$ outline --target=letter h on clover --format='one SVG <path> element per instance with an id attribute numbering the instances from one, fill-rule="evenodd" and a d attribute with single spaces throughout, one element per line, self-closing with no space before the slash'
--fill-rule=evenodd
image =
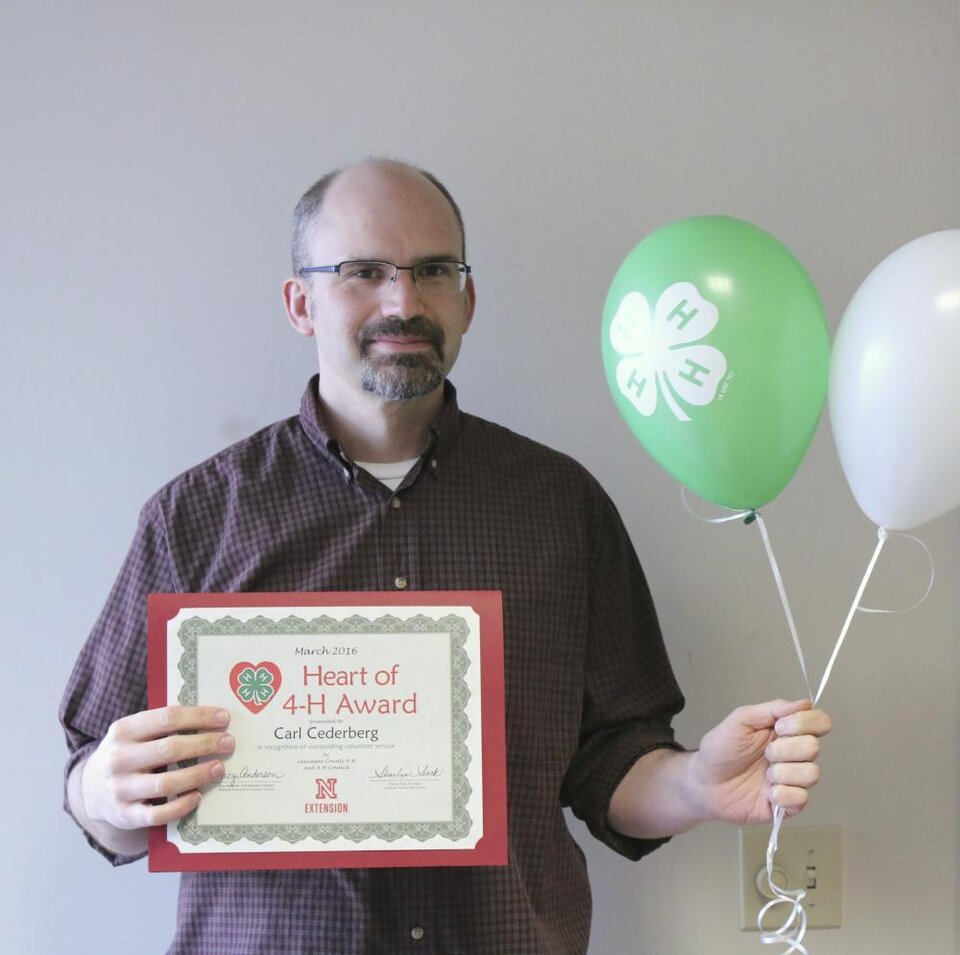
<path id="1" fill-rule="evenodd" d="M 621 358 L 615 371 L 618 389 L 645 418 L 655 412 L 660 397 L 680 422 L 692 420 L 681 405 L 706 406 L 714 400 L 719 385 L 727 371 L 726 357 L 719 349 L 699 342 L 711 332 L 719 321 L 719 312 L 714 304 L 703 298 L 693 283 L 681 282 L 669 286 L 659 297 L 652 315 L 647 300 L 641 292 L 629 292 L 622 300 L 609 328 L 610 343 Z"/>

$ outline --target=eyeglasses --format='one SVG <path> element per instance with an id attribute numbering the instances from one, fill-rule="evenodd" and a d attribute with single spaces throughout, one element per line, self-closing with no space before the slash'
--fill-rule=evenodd
<path id="1" fill-rule="evenodd" d="M 343 261 L 336 265 L 305 267 L 298 270 L 298 274 L 317 273 L 336 273 L 341 286 L 354 292 L 377 293 L 395 282 L 400 271 L 410 271 L 414 282 L 421 292 L 427 294 L 455 294 L 464 292 L 467 277 L 471 271 L 471 267 L 460 261 L 437 260 L 424 262 L 408 267 L 381 261 Z"/>

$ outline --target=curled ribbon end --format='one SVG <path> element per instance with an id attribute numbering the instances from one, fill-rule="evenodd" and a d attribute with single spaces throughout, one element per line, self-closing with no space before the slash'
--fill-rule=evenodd
<path id="1" fill-rule="evenodd" d="M 803 905 L 807 893 L 802 889 L 791 889 L 778 885 L 774 878 L 774 857 L 778 847 L 779 832 L 785 817 L 785 811 L 780 807 L 773 807 L 773 824 L 770 835 L 766 855 L 766 876 L 771 900 L 763 906 L 757 916 L 757 927 L 761 934 L 759 939 L 763 945 L 785 945 L 784 954 L 795 953 L 799 955 L 809 955 L 808 949 L 802 944 L 807 930 L 808 917 Z M 763 924 L 766 914 L 783 905 L 788 907 L 788 913 L 779 927 L 771 930 L 765 929 Z"/>

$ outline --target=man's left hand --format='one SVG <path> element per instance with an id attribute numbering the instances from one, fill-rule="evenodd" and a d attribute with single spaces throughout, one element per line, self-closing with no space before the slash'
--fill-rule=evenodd
<path id="1" fill-rule="evenodd" d="M 797 813 L 807 804 L 810 789 L 819 781 L 819 768 L 815 762 L 820 750 L 819 739 L 831 730 L 831 719 L 824 711 L 812 709 L 809 701 L 776 701 L 739 707 L 703 737 L 700 749 L 691 753 L 659 748 L 642 756 L 627 773 L 613 795 L 607 816 L 613 828 L 627 836 L 655 838 L 676 834 L 706 820 L 725 821 L 743 825 L 770 822 L 773 815 L 772 802 L 791 814 Z"/>
<path id="2" fill-rule="evenodd" d="M 741 824 L 763 823 L 772 820 L 771 802 L 784 808 L 788 815 L 798 812 L 807 804 L 810 789 L 819 781 L 820 772 L 816 760 L 820 751 L 819 739 L 831 730 L 831 719 L 824 711 L 812 709 L 809 700 L 792 702 L 778 700 L 765 703 L 740 707 L 704 736 L 688 768 L 702 791 L 709 817 Z"/>

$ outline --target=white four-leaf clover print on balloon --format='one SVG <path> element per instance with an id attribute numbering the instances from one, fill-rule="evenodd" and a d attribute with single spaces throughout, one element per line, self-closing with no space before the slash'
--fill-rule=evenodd
<path id="1" fill-rule="evenodd" d="M 610 343 L 621 358 L 616 367 L 616 379 L 619 389 L 641 415 L 648 417 L 654 413 L 661 398 L 679 422 L 692 420 L 685 406 L 706 406 L 716 398 L 718 386 L 727 373 L 727 359 L 721 350 L 703 342 L 720 320 L 717 307 L 702 296 L 691 282 L 678 282 L 668 287 L 659 297 L 652 314 L 646 297 L 641 292 L 630 292 L 623 299 L 609 327 Z"/>

